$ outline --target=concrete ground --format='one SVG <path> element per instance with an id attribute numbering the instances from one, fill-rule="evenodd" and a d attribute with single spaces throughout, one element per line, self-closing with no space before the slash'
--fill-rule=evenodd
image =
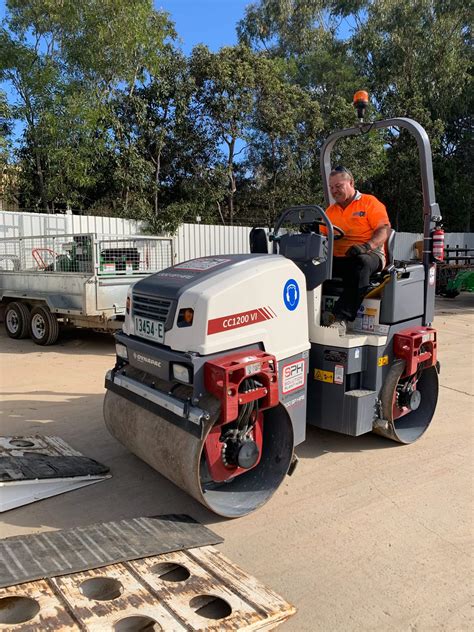
<path id="1" fill-rule="evenodd" d="M 0 330 L 2 408 L 1 435 L 56 434 L 84 454 L 109 465 L 114 477 L 108 481 L 4 513 L 1 517 L 0 532 L 2 537 L 131 517 L 169 513 L 188 513 L 224 537 L 222 552 L 295 605 L 298 613 L 280 628 L 289 631 L 348 631 L 355 630 L 410 631 L 474 629 L 471 607 L 473 579 L 473 480 L 472 476 L 474 295 L 462 295 L 453 300 L 439 299 L 435 324 L 440 334 L 441 386 L 439 404 L 431 428 L 419 442 L 409 446 L 397 445 L 374 435 L 353 438 L 309 428 L 307 441 L 297 449 L 301 461 L 293 477 L 287 478 L 270 502 L 251 516 L 232 521 L 219 519 L 127 451 L 107 434 L 102 419 L 103 377 L 114 361 L 113 338 L 84 330 L 70 333 L 56 346 L 42 349 L 28 340 L 12 341 Z"/>

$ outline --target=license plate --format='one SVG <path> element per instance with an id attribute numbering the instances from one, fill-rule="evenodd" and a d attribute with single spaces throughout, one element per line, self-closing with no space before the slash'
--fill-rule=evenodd
<path id="1" fill-rule="evenodd" d="M 157 342 L 163 342 L 164 336 L 164 323 L 145 318 L 135 316 L 135 334 L 138 336 L 156 341 Z"/>

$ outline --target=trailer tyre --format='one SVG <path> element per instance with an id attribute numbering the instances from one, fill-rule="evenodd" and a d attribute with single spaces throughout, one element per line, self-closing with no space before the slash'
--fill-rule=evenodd
<path id="1" fill-rule="evenodd" d="M 55 315 L 52 314 L 48 308 L 45 306 L 43 307 L 35 307 L 32 311 L 30 321 L 30 336 L 35 343 L 43 346 L 56 344 L 59 334 L 59 324 Z"/>
<path id="2" fill-rule="evenodd" d="M 30 311 L 27 305 L 21 302 L 12 302 L 7 305 L 5 316 L 5 325 L 7 334 L 10 338 L 17 339 L 23 339 L 29 336 Z"/>

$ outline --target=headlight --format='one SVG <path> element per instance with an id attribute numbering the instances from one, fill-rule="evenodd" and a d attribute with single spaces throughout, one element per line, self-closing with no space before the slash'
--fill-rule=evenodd
<path id="1" fill-rule="evenodd" d="M 192 383 L 191 382 L 191 373 L 190 368 L 184 365 L 178 364 L 173 364 L 172 367 L 173 378 L 178 381 L 188 384 Z"/>
<path id="2" fill-rule="evenodd" d="M 116 343 L 116 355 L 121 358 L 127 360 L 128 360 L 128 354 L 127 347 L 124 345 L 120 343 Z"/>
<path id="3" fill-rule="evenodd" d="M 125 307 L 125 319 L 122 328 L 123 332 L 127 335 L 133 335 L 134 331 L 133 330 L 133 323 L 131 314 L 132 314 L 133 303 L 132 294 L 132 288 L 134 284 L 133 284 L 128 288 Z"/>
<path id="4" fill-rule="evenodd" d="M 193 322 L 194 314 L 194 310 L 191 308 L 184 308 L 179 311 L 177 322 L 177 327 L 184 327 L 191 326 Z"/>

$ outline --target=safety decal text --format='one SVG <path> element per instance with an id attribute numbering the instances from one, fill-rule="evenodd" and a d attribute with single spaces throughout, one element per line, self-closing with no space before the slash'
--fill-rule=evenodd
<path id="1" fill-rule="evenodd" d="M 282 393 L 285 394 L 303 387 L 305 383 L 306 369 L 304 360 L 299 360 L 283 366 L 282 371 Z"/>
<path id="2" fill-rule="evenodd" d="M 315 380 L 329 383 L 333 383 L 334 381 L 334 372 L 318 369 L 314 369 L 314 378 Z"/>
<path id="3" fill-rule="evenodd" d="M 232 314 L 209 320 L 207 332 L 209 335 L 242 327 L 247 326 L 275 318 L 277 316 L 270 307 L 260 307 L 244 312 Z"/>
<path id="4" fill-rule="evenodd" d="M 388 365 L 388 355 L 384 355 L 379 358 L 378 359 L 377 363 L 379 367 L 381 367 L 385 365 Z"/>

